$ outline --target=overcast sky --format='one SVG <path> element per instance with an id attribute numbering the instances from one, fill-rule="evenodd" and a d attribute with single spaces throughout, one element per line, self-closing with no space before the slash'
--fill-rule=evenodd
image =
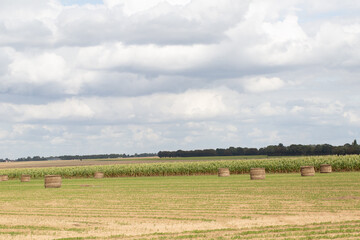
<path id="1" fill-rule="evenodd" d="M 161 150 L 196 149 L 224 147 L 259 147 L 281 143 L 285 145 L 327 143 L 339 146 L 360 137 L 360 1 L 354 0 L 113 0 L 29 0 L 0 0 L 0 158 L 73 154 L 127 153 L 157 152 Z"/>

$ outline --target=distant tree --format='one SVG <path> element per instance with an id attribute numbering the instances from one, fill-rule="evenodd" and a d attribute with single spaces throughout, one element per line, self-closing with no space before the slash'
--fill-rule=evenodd
<path id="1" fill-rule="evenodd" d="M 244 155 L 258 155 L 258 149 L 256 148 L 245 148 L 244 151 Z"/>
<path id="2" fill-rule="evenodd" d="M 218 148 L 214 151 L 216 151 L 217 156 L 224 156 L 225 154 L 225 149 L 221 148 Z"/>

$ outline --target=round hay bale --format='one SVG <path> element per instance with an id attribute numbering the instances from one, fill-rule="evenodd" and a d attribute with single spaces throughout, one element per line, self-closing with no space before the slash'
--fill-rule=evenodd
<path id="1" fill-rule="evenodd" d="M 8 181 L 8 175 L 2 175 L 0 176 L 1 180 L 2 181 Z"/>
<path id="2" fill-rule="evenodd" d="M 61 179 L 62 180 L 60 175 L 46 175 L 45 178 L 45 188 L 60 188 L 61 186 L 61 181 L 62 183 Z"/>
<path id="3" fill-rule="evenodd" d="M 301 166 L 301 176 L 313 176 L 315 175 L 315 171 L 314 166 Z"/>
<path id="4" fill-rule="evenodd" d="M 219 168 L 218 171 L 218 176 L 221 177 L 226 177 L 230 176 L 230 172 L 228 168 Z"/>
<path id="5" fill-rule="evenodd" d="M 20 178 L 21 182 L 29 182 L 31 177 L 29 176 L 31 175 L 21 175 L 21 180 Z"/>
<path id="6" fill-rule="evenodd" d="M 329 164 L 322 164 L 320 167 L 320 173 L 331 173 L 332 171 L 332 166 Z"/>
<path id="7" fill-rule="evenodd" d="M 250 179 L 253 180 L 264 180 L 265 178 L 265 168 L 251 168 L 250 171 Z"/>
<path id="8" fill-rule="evenodd" d="M 100 172 L 96 172 L 94 175 L 94 178 L 99 179 L 104 177 L 104 173 Z"/>

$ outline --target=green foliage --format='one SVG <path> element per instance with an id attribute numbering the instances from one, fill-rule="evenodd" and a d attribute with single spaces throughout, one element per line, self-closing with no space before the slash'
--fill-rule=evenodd
<path id="1" fill-rule="evenodd" d="M 105 177 L 127 177 L 150 176 L 165 176 L 188 175 L 200 175 L 217 174 L 218 168 L 229 168 L 232 174 L 240 174 L 249 173 L 251 168 L 260 167 L 264 167 L 268 173 L 282 173 L 299 172 L 301 166 L 310 165 L 314 166 L 318 172 L 321 164 L 331 164 L 333 171 L 360 171 L 360 155 L 346 155 L 344 156 L 322 156 L 300 157 L 289 157 L 262 159 L 238 160 L 212 161 L 190 162 L 153 163 L 139 164 L 124 164 L 112 165 L 90 166 L 64 167 L 40 168 L 12 169 L 8 169 L 0 170 L 0 175 L 5 174 L 12 178 L 19 178 L 23 174 L 29 174 L 33 178 L 41 178 L 47 175 L 58 174 L 65 178 L 92 177 L 95 172 L 104 172 Z"/>

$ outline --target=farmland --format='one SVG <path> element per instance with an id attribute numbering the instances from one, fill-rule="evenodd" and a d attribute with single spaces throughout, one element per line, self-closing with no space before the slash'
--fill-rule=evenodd
<path id="1" fill-rule="evenodd" d="M 164 159 L 160 162 L 152 162 L 160 159 L 130 159 L 131 162 L 117 163 L 123 160 L 89 160 L 76 162 L 97 161 L 94 165 L 39 167 L 38 162 L 30 168 L 0 168 L 0 175 L 7 174 L 11 180 L 0 182 L 0 239 L 199 239 L 353 239 L 360 239 L 360 157 L 357 155 L 345 156 L 291 157 L 251 159 L 215 158 Z M 61 189 L 45 189 L 43 176 L 49 174 L 58 174 L 63 177 Z M 251 181 L 248 174 L 251 167 L 264 167 L 267 173 L 265 180 Z M 313 165 L 318 172 L 312 177 L 301 177 L 299 171 L 300 166 Z M 331 164 L 335 172 L 328 174 L 318 174 L 319 166 L 325 163 Z M 231 176 L 219 178 L 216 174 L 219 167 L 230 168 Z M 19 177 L 23 174 L 31 174 L 31 182 L 20 182 Z M 98 171 L 104 172 L 106 178 L 94 179 L 93 174 Z"/>
<path id="2" fill-rule="evenodd" d="M 221 178 L 212 175 L 204 176 L 185 176 L 94 179 L 90 178 L 64 179 L 62 187 L 57 189 L 45 189 L 43 179 L 37 179 L 22 183 L 17 179 L 0 183 L 0 215 L 0 239 L 220 239 L 350 239 L 358 239 L 360 230 L 360 172 L 347 172 L 345 173 L 317 174 L 313 177 L 301 177 L 299 173 L 283 174 L 267 174 L 265 181 L 251 181 L 248 174 L 237 175 Z"/>
<path id="3" fill-rule="evenodd" d="M 99 171 L 104 173 L 106 177 L 120 177 L 159 176 L 194 175 L 209 175 L 217 173 L 218 168 L 229 168 L 231 173 L 240 174 L 249 173 L 251 167 L 264 167 L 268 173 L 282 173 L 299 172 L 300 167 L 306 165 L 313 165 L 318 171 L 321 164 L 331 164 L 335 171 L 360 171 L 360 155 L 348 155 L 346 156 L 323 156 L 301 157 L 289 157 L 277 158 L 255 159 L 219 160 L 215 158 L 191 159 L 185 162 L 182 160 L 163 160 L 166 162 L 144 163 L 147 161 L 140 163 L 137 162 L 124 164 L 109 164 L 86 166 L 56 167 L 40 168 L 16 168 L 0 169 L 0 175 L 5 174 L 12 178 L 18 178 L 23 174 L 28 174 L 35 178 L 41 178 L 49 174 L 57 174 L 67 178 L 92 177 L 95 172 Z M 99 161 L 100 164 L 105 161 Z"/>
<path id="4" fill-rule="evenodd" d="M 73 160 L 60 160 L 38 161 L 28 161 L 4 162 L 0 162 L 0 169 L 19 168 L 33 168 L 54 167 L 77 166 L 89 166 L 104 165 L 127 164 L 152 163 L 178 162 L 210 161 L 227 160 L 261 159 L 268 158 L 264 155 L 256 155 L 254 156 L 226 156 L 204 157 L 194 157 L 162 158 L 154 157 L 132 158 L 115 158 L 95 159 Z"/>

